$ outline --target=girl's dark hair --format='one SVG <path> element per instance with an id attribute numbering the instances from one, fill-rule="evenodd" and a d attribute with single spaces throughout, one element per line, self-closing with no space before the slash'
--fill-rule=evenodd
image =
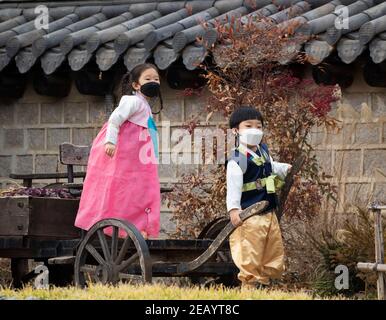
<path id="1" fill-rule="evenodd" d="M 245 106 L 241 106 L 234 110 L 230 117 L 229 124 L 230 128 L 238 128 L 239 124 L 244 121 L 251 120 L 260 120 L 262 124 L 263 125 L 264 125 L 263 118 L 260 112 L 253 107 L 251 106 L 247 106 L 243 105 Z"/>
<path id="2" fill-rule="evenodd" d="M 132 94 L 134 89 L 132 85 L 133 85 L 133 81 L 138 83 L 139 79 L 143 72 L 149 69 L 153 69 L 158 72 L 158 68 L 154 65 L 150 63 L 145 63 L 135 66 L 131 71 L 126 73 L 123 77 L 122 80 L 121 95 L 130 95 Z"/>

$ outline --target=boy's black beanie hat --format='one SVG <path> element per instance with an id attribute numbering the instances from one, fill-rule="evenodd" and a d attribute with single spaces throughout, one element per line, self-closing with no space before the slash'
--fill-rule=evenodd
<path id="1" fill-rule="evenodd" d="M 253 107 L 251 106 L 241 106 L 234 110 L 230 117 L 229 122 L 230 129 L 238 127 L 239 124 L 244 121 L 249 120 L 260 120 L 264 126 L 263 119 L 263 118 L 260 112 Z"/>

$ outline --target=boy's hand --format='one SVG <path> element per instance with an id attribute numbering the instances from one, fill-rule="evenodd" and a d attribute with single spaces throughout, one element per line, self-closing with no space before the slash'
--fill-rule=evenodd
<path id="1" fill-rule="evenodd" d="M 108 141 L 105 145 L 105 151 L 108 156 L 111 157 L 114 155 L 116 147 L 115 145 L 109 142 Z"/>
<path id="2" fill-rule="evenodd" d="M 230 212 L 230 219 L 233 225 L 236 227 L 240 226 L 243 223 L 241 219 L 240 220 L 240 216 L 241 210 L 239 209 L 232 209 Z"/>

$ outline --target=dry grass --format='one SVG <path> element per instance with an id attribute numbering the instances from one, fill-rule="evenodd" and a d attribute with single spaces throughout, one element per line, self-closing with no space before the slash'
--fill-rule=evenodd
<path id="1" fill-rule="evenodd" d="M 10 297 L 18 299 L 34 298 L 52 300 L 141 300 L 145 299 L 156 300 L 256 300 L 306 300 L 319 299 L 304 291 L 300 290 L 290 292 L 281 290 L 251 290 L 229 289 L 221 286 L 206 288 L 196 287 L 184 288 L 173 285 L 169 286 L 163 284 L 147 285 L 136 285 L 123 284 L 116 286 L 93 285 L 86 289 L 81 289 L 73 287 L 60 288 L 52 287 L 48 290 L 41 289 L 37 290 L 30 286 L 18 291 L 5 288 L 0 289 L 0 296 Z M 333 299 L 344 299 L 341 297 L 336 297 Z"/>

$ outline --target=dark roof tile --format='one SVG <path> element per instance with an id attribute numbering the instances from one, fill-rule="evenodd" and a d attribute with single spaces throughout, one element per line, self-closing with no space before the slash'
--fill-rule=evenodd
<path id="1" fill-rule="evenodd" d="M 335 51 L 345 64 L 354 61 L 367 47 L 375 64 L 384 61 L 386 54 L 382 51 L 386 46 L 386 2 L 378 0 L 304 0 L 191 0 L 187 1 L 149 0 L 129 0 L 97 1 L 90 0 L 81 2 L 70 1 L 56 2 L 41 2 L 49 7 L 50 20 L 49 29 L 36 29 L 34 21 L 36 14 L 34 10 L 37 3 L 18 2 L 0 3 L 0 71 L 14 59 L 20 72 L 25 73 L 36 63 L 41 63 L 44 72 L 53 73 L 66 58 L 72 70 L 79 70 L 94 57 L 102 70 L 109 70 L 121 56 L 128 70 L 153 56 L 157 65 L 163 70 L 180 57 L 188 69 L 193 69 L 204 60 L 208 52 L 201 44 L 213 44 L 218 37 L 216 28 L 217 24 L 229 24 L 231 16 L 243 16 L 244 23 L 253 17 L 259 15 L 267 17 L 284 28 L 294 21 L 300 22 L 297 32 L 307 35 L 309 39 L 305 39 L 304 50 L 310 57 L 310 62 L 314 64 L 320 63 Z M 344 4 L 350 17 L 347 29 L 341 29 L 336 23 L 339 13 L 338 7 Z M 295 44 L 286 48 L 281 62 L 286 63 L 302 48 L 301 44 Z M 204 39 L 203 43 L 195 41 L 200 37 Z"/>

